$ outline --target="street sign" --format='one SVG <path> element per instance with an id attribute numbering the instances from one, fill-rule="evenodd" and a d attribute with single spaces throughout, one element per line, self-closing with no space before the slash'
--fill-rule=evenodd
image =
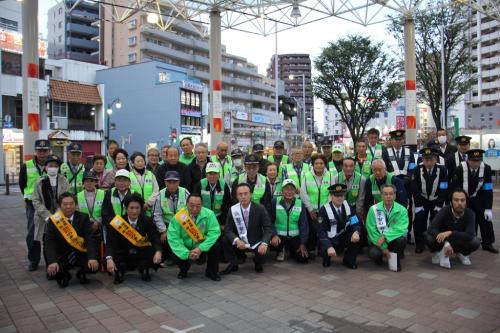
<path id="1" fill-rule="evenodd" d="M 280 124 L 273 124 L 273 129 L 279 130 L 282 129 L 282 125 Z"/>

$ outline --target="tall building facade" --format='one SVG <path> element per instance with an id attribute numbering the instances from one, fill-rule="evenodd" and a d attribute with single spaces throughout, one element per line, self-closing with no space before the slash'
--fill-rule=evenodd
<path id="1" fill-rule="evenodd" d="M 470 26 L 469 35 L 472 41 L 471 50 L 471 55 L 473 63 L 477 70 L 472 87 L 465 97 L 466 106 L 465 115 L 465 126 L 460 127 L 480 129 L 500 129 L 500 22 L 494 20 L 479 12 L 471 11 L 469 16 L 470 22 Z"/>
<path id="2" fill-rule="evenodd" d="M 334 106 L 330 105 L 324 105 L 324 123 L 323 136 L 331 139 L 336 141 L 343 137 L 344 131 L 344 126 L 339 112 L 335 108 Z"/>
<path id="3" fill-rule="evenodd" d="M 311 137 L 315 130 L 314 125 L 314 102 L 312 90 L 311 61 L 309 54 L 278 54 L 278 71 L 275 70 L 275 55 L 273 55 L 267 70 L 267 76 L 272 79 L 276 78 L 274 73 L 278 72 L 278 78 L 284 81 L 285 87 L 285 92 L 297 100 L 300 112 L 298 112 L 297 123 L 298 126 L 297 131 L 302 134 L 305 125 L 305 134 Z M 304 111 L 304 92 L 305 94 L 305 114 Z M 305 86 L 302 85 L 304 80 Z M 302 75 L 305 75 L 303 80 Z"/>
<path id="4" fill-rule="evenodd" d="M 93 63 L 99 63 L 99 29 L 95 24 L 99 18 L 99 3 L 92 1 L 81 1 L 69 14 L 65 8 L 71 8 L 78 0 L 65 0 L 49 9 L 47 26 L 48 36 L 48 57 L 54 59 L 69 59 Z"/>

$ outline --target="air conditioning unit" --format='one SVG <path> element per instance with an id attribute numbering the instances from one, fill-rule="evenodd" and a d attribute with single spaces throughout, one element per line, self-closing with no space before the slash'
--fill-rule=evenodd
<path id="1" fill-rule="evenodd" d="M 51 121 L 53 122 L 49 122 L 49 128 L 50 130 L 54 130 L 59 128 L 58 126 L 58 122 L 56 121 Z"/>

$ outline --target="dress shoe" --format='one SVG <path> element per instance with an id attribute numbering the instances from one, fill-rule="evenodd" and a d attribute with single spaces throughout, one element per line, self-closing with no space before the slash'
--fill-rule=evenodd
<path id="1" fill-rule="evenodd" d="M 350 263 L 344 260 L 343 261 L 343 265 L 348 268 L 351 269 L 357 269 L 358 267 L 356 263 Z"/>
<path id="2" fill-rule="evenodd" d="M 124 279 L 124 272 L 119 270 L 114 273 L 114 279 L 113 283 L 115 284 L 119 284 L 123 283 Z"/>
<path id="3" fill-rule="evenodd" d="M 214 281 L 219 281 L 221 280 L 221 276 L 217 273 L 213 273 L 205 272 L 205 276 L 210 279 Z"/>
<path id="4" fill-rule="evenodd" d="M 187 277 L 187 272 L 189 271 L 182 269 L 181 269 L 177 275 L 178 280 L 179 279 L 183 279 Z"/>
<path id="5" fill-rule="evenodd" d="M 259 263 L 255 263 L 254 266 L 255 272 L 259 273 L 263 273 L 263 265 Z"/>
<path id="6" fill-rule="evenodd" d="M 151 277 L 149 271 L 149 269 L 144 269 L 146 270 L 139 270 L 141 277 L 142 280 L 146 282 L 147 282 L 151 281 Z"/>
<path id="7" fill-rule="evenodd" d="M 229 264 L 224 270 L 219 273 L 222 275 L 226 275 L 230 274 L 234 272 L 237 272 L 239 267 L 238 266 L 238 265 L 233 264 Z"/>
<path id="8" fill-rule="evenodd" d="M 489 245 L 482 245 L 482 249 L 485 251 L 487 251 L 491 253 L 498 254 L 499 252 L 499 250 L 492 246 L 494 245 L 491 244 L 487 244 Z"/>
<path id="9" fill-rule="evenodd" d="M 415 251 L 415 253 L 419 254 L 423 252 L 425 248 L 424 244 L 418 244 L 420 243 L 416 244 Z"/>
<path id="10" fill-rule="evenodd" d="M 60 288 L 64 288 L 68 286 L 69 282 L 69 281 L 71 278 L 71 274 L 68 272 L 65 273 L 62 278 L 57 279 L 57 282 Z"/>
<path id="11" fill-rule="evenodd" d="M 38 264 L 34 263 L 30 263 L 28 266 L 28 271 L 36 271 L 38 268 Z"/>
<path id="12" fill-rule="evenodd" d="M 77 271 L 76 276 L 79 280 L 81 285 L 82 284 L 88 284 L 90 282 L 87 278 L 85 273 L 81 270 L 79 270 L 80 271 Z"/>
<path id="13" fill-rule="evenodd" d="M 323 258 L 322 265 L 324 267 L 330 267 L 331 265 L 331 258 L 329 256 L 325 255 Z"/>

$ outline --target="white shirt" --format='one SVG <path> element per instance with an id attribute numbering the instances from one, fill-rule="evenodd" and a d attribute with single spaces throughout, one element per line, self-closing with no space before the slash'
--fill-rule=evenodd
<path id="1" fill-rule="evenodd" d="M 129 218 L 128 217 L 128 221 L 133 228 L 135 229 L 137 225 L 138 219 L 139 218 L 137 218 L 133 220 Z"/>

